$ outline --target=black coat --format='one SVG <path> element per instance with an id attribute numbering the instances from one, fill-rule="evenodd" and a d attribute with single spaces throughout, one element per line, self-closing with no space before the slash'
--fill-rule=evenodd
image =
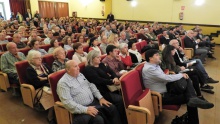
<path id="1" fill-rule="evenodd" d="M 40 81 L 39 77 L 38 79 L 38 75 L 34 68 L 32 66 L 28 66 L 30 67 L 27 67 L 26 72 L 27 83 L 33 85 L 35 89 L 36 89 L 40 88 L 44 86 L 48 86 L 48 80 L 42 81 Z M 48 75 L 54 72 L 45 64 L 43 64 L 46 71 L 47 71 Z"/>
<path id="2" fill-rule="evenodd" d="M 174 62 L 175 60 L 176 65 L 181 66 L 187 67 L 186 66 L 188 65 L 186 63 L 182 63 L 179 59 L 179 57 L 183 60 L 183 58 L 185 55 L 186 54 L 181 54 L 179 50 L 177 50 L 177 51 L 179 55 L 178 57 L 177 53 L 175 53 L 173 57 L 174 57 Z"/>
<path id="3" fill-rule="evenodd" d="M 170 39 L 167 39 L 163 36 L 161 36 L 160 39 L 160 43 L 163 44 L 169 45 Z"/>
<path id="4" fill-rule="evenodd" d="M 114 21 L 114 15 L 112 14 L 108 14 L 107 19 L 108 21 L 109 19 L 109 23 L 110 22 Z"/>

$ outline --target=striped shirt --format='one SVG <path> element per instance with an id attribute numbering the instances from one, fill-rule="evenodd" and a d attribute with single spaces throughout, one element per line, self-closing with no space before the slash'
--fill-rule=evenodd
<path id="1" fill-rule="evenodd" d="M 61 101 L 64 105 L 64 107 L 72 113 L 75 114 L 79 114 L 86 113 L 88 108 L 87 105 L 91 104 L 94 100 L 94 97 L 100 100 L 103 96 L 101 95 L 99 91 L 94 84 L 89 82 L 84 76 L 84 75 L 80 73 L 77 77 L 78 78 L 75 78 L 66 73 L 65 73 L 61 79 L 59 81 L 57 85 L 57 93 Z"/>
<path id="2" fill-rule="evenodd" d="M 15 66 L 15 62 L 21 61 L 26 59 L 25 55 L 23 53 L 19 52 L 17 52 L 17 53 L 20 58 L 21 59 L 18 59 L 13 55 L 9 52 L 8 51 L 2 55 L 1 58 L 1 70 L 5 73 L 15 73 L 17 72 Z"/>

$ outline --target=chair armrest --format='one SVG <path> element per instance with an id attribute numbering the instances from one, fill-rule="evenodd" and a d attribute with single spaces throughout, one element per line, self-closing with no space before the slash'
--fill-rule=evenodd
<path id="1" fill-rule="evenodd" d="M 129 105 L 128 108 L 130 110 L 141 112 L 146 113 L 149 115 L 151 115 L 151 112 L 146 108 L 132 105 Z"/>
<path id="2" fill-rule="evenodd" d="M 36 94 L 35 87 L 34 89 L 33 85 L 27 84 L 21 84 L 21 87 L 30 89 L 32 93 L 33 96 L 37 95 Z"/>
<path id="3" fill-rule="evenodd" d="M 192 48 L 184 48 L 184 50 L 195 50 Z"/>
<path id="4" fill-rule="evenodd" d="M 158 103 L 159 111 L 162 112 L 162 97 L 160 93 L 155 91 L 151 91 L 151 95 L 153 96 L 157 96 L 158 100 Z"/>
<path id="5" fill-rule="evenodd" d="M 54 103 L 56 104 L 56 105 L 60 107 L 64 107 L 64 104 L 62 102 L 58 101 Z"/>

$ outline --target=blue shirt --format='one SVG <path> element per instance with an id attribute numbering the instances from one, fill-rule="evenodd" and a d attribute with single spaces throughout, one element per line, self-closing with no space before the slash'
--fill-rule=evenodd
<path id="1" fill-rule="evenodd" d="M 167 82 L 171 82 L 176 81 L 182 78 L 183 76 L 182 74 L 178 74 L 170 75 L 165 74 L 162 69 L 161 69 L 159 65 L 153 64 L 146 62 L 143 68 L 142 73 L 142 77 L 145 88 L 148 88 L 152 90 L 152 91 L 156 91 L 160 93 L 168 92 L 167 91 L 167 90 L 166 86 Z"/>

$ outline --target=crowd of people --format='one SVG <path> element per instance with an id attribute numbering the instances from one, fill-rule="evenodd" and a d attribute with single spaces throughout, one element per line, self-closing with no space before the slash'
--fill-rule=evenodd
<path id="1" fill-rule="evenodd" d="M 146 62 L 142 72 L 144 87 L 161 93 L 164 105 L 173 105 L 187 104 L 188 115 L 190 124 L 199 124 L 199 121 L 197 108 L 208 109 L 215 105 L 206 100 L 202 95 L 201 91 L 213 94 L 212 88 L 215 88 L 208 83 L 219 83 L 210 77 L 204 67 L 206 63 L 207 58 L 216 59 L 213 55 L 215 45 L 211 38 L 202 34 L 202 29 L 198 26 L 191 30 L 185 31 L 182 25 L 172 26 L 159 24 L 158 22 L 142 24 L 138 22 L 119 22 L 114 19 L 114 15 L 110 14 L 107 20 L 101 21 L 94 19 L 84 19 L 65 17 L 57 18 L 40 18 L 38 11 L 33 18 L 28 9 L 25 20 L 22 15 L 17 14 L 16 18 L 11 18 L 11 20 L 4 20 L 4 18 L 0 18 L 0 45 L 6 44 L 7 50 L 1 49 L 2 53 L 1 58 L 1 71 L 7 74 L 10 83 L 19 85 L 19 80 L 15 65 L 14 63 L 19 61 L 28 60 L 29 66 L 26 70 L 27 82 L 32 85 L 37 90 L 45 86 L 49 86 L 48 79 L 48 75 L 65 68 L 66 72 L 57 85 L 57 93 L 65 108 L 74 115 L 73 124 L 86 124 L 90 123 L 95 124 L 127 124 L 127 119 L 121 93 L 118 91 L 110 91 L 108 85 L 120 85 L 119 78 L 131 70 L 140 63 Z M 174 81 L 183 80 L 188 83 L 186 90 L 181 93 L 174 92 L 170 90 Z M 193 48 L 195 57 L 188 61 L 181 46 L 183 41 L 185 48 Z M 51 53 L 55 59 L 50 68 L 47 63 L 42 63 L 42 57 Z M 136 42 L 147 42 L 147 49 L 144 50 L 145 54 L 140 53 L 136 47 Z M 74 50 L 71 61 L 66 57 L 66 53 L 70 50 Z M 30 49 L 28 53 L 27 58 L 20 50 L 23 49 Z M 85 63 L 86 66 L 84 70 L 79 70 L 79 63 Z M 164 69 L 168 69 L 174 73 L 170 75 L 164 74 Z M 41 49 L 41 45 L 50 45 L 49 50 Z M 48 119 L 51 123 L 53 118 L 50 111 Z M 163 45 L 163 50 L 159 52 L 159 45 Z M 101 55 L 106 55 L 102 61 Z M 53 110 L 52 104 L 48 109 Z M 187 69 L 192 70 L 182 73 Z M 138 34 L 142 38 L 137 38 Z M 185 37 L 182 42 L 182 37 Z"/>

